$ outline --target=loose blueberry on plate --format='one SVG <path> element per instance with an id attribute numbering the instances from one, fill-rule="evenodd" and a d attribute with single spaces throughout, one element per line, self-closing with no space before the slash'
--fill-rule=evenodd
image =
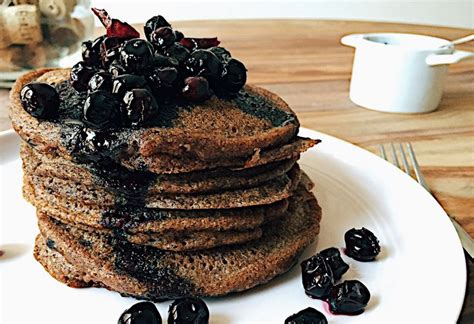
<path id="1" fill-rule="evenodd" d="M 152 32 L 159 28 L 164 27 L 171 27 L 171 26 L 162 15 L 158 15 L 151 18 L 145 23 L 144 28 L 144 32 L 147 39 L 149 41 L 151 40 L 150 36 Z"/>
<path id="2" fill-rule="evenodd" d="M 188 100 L 197 102 L 207 100 L 211 95 L 208 82 L 205 78 L 201 77 L 187 77 L 184 82 L 184 86 L 182 92 L 183 97 Z"/>
<path id="3" fill-rule="evenodd" d="M 127 74 L 123 74 L 119 76 L 112 79 L 112 93 L 118 97 L 118 98 L 122 99 L 126 92 L 133 89 L 138 88 L 147 88 L 147 82 L 144 76 L 139 75 Z"/>
<path id="4" fill-rule="evenodd" d="M 340 253 L 338 249 L 334 247 L 332 247 L 324 250 L 319 253 L 327 262 L 329 265 L 333 273 L 334 279 L 337 280 L 341 279 L 342 275 L 348 271 L 349 267 L 350 266 L 346 263 L 344 261 L 341 257 Z"/>
<path id="5" fill-rule="evenodd" d="M 111 91 L 112 89 L 112 76 L 109 72 L 102 71 L 100 72 L 95 73 L 89 81 L 88 86 L 88 91 L 91 92 L 99 90 Z"/>
<path id="6" fill-rule="evenodd" d="M 315 309 L 311 307 L 308 307 L 289 317 L 285 320 L 285 324 L 327 324 L 328 322 L 326 318 L 322 313 Z"/>
<path id="7" fill-rule="evenodd" d="M 88 86 L 89 81 L 91 78 L 97 71 L 95 68 L 88 66 L 82 61 L 77 63 L 71 68 L 70 75 L 70 79 L 72 87 L 79 92 L 86 91 Z"/>
<path id="8" fill-rule="evenodd" d="M 328 294 L 330 290 L 334 284 L 334 277 L 331 269 L 325 258 L 318 254 L 306 260 L 301 263 L 302 275 L 303 286 L 307 295 L 313 298 L 324 299 Z"/>
<path id="9" fill-rule="evenodd" d="M 150 302 L 140 302 L 135 304 L 131 307 L 122 313 L 118 321 L 118 324 L 161 324 L 162 320 L 159 312 L 154 304 Z"/>
<path id="10" fill-rule="evenodd" d="M 222 79 L 220 85 L 226 90 L 230 92 L 237 92 L 245 85 L 247 78 L 247 70 L 244 64 L 239 61 L 235 59 L 231 58 L 224 65 L 224 70 L 222 74 Z"/>
<path id="11" fill-rule="evenodd" d="M 155 100 L 153 95 L 149 91 L 145 89 L 134 89 L 127 92 L 124 97 L 124 104 L 123 108 L 125 117 L 131 126 L 135 126 L 144 124 L 151 119 L 157 116 L 159 112 L 159 107 Z"/>
<path id="12" fill-rule="evenodd" d="M 364 228 L 358 229 L 353 228 L 346 232 L 344 237 L 346 245 L 346 254 L 350 257 L 356 260 L 365 262 L 374 260 L 381 250 L 377 237 L 369 230 L 363 227 Z"/>
<path id="13" fill-rule="evenodd" d="M 169 307 L 168 324 L 205 324 L 209 323 L 209 311 L 207 306 L 203 300 L 198 298 L 186 297 L 175 300 Z"/>
<path id="14" fill-rule="evenodd" d="M 132 39 L 125 42 L 122 46 L 120 52 L 120 60 L 122 65 L 131 73 L 141 73 L 145 72 L 148 68 L 152 66 L 154 58 L 153 47 L 148 41 L 140 39 Z"/>
<path id="15" fill-rule="evenodd" d="M 54 118 L 58 113 L 60 102 L 59 95 L 55 88 L 45 83 L 34 82 L 36 83 L 30 83 L 24 86 L 23 87 L 20 92 L 20 100 L 24 110 L 32 116 L 41 119 L 45 119 Z"/>
<path id="16" fill-rule="evenodd" d="M 201 49 L 193 51 L 184 64 L 186 69 L 190 75 L 195 76 L 202 76 L 208 78 L 214 79 L 220 76 L 222 72 L 222 64 L 215 54 L 208 50 Z"/>
<path id="17" fill-rule="evenodd" d="M 361 282 L 357 280 L 348 280 L 333 287 L 330 292 L 326 300 L 327 300 L 331 312 L 335 314 L 356 315 L 363 313 L 370 299 L 370 293 L 367 287 Z"/>
<path id="18" fill-rule="evenodd" d="M 150 35 L 150 42 L 154 45 L 160 48 L 163 48 L 174 43 L 176 40 L 176 36 L 174 30 L 170 27 L 160 27 L 152 32 Z"/>
<path id="19" fill-rule="evenodd" d="M 84 104 L 83 115 L 84 123 L 92 128 L 103 129 L 111 127 L 118 126 L 120 119 L 120 108 L 121 104 L 110 92 L 99 90 L 88 94 Z"/>

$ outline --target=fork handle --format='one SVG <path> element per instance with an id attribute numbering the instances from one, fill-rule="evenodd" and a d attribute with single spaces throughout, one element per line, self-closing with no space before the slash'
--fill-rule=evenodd
<path id="1" fill-rule="evenodd" d="M 449 216 L 450 219 L 455 228 L 456 231 L 459 237 L 463 247 L 467 253 L 468 253 L 472 260 L 473 257 L 474 259 L 474 241 L 471 237 L 462 227 L 455 219 Z"/>

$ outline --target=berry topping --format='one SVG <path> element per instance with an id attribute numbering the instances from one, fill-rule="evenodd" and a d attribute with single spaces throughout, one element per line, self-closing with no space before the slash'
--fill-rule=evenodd
<path id="1" fill-rule="evenodd" d="M 110 73 L 103 71 L 94 74 L 89 81 L 88 86 L 88 91 L 91 92 L 98 90 L 104 90 L 110 92 L 111 92 L 112 88 L 112 76 Z"/>
<path id="2" fill-rule="evenodd" d="M 125 68 L 122 66 L 118 60 L 114 60 L 110 65 L 108 69 L 109 73 L 114 77 L 125 74 L 127 73 Z"/>
<path id="3" fill-rule="evenodd" d="M 120 103 L 110 92 L 99 90 L 90 93 L 85 100 L 83 112 L 84 123 L 93 128 L 103 129 L 116 126 L 119 124 L 120 116 Z"/>
<path id="4" fill-rule="evenodd" d="M 161 68 L 157 68 L 152 71 L 148 76 L 148 82 L 149 86 L 153 93 L 154 93 L 159 97 L 166 96 L 170 94 L 172 89 L 176 87 L 179 80 L 178 77 L 178 70 L 173 67 L 163 67 Z"/>
<path id="5" fill-rule="evenodd" d="M 215 47 L 219 45 L 220 41 L 215 37 L 213 38 L 182 38 L 180 41 L 181 44 L 190 50 L 202 49 L 206 49 L 211 47 Z"/>
<path id="6" fill-rule="evenodd" d="M 345 241 L 346 245 L 346 254 L 350 257 L 356 260 L 361 261 L 370 261 L 374 260 L 376 256 L 380 253 L 381 249 L 377 237 L 369 230 L 363 227 L 364 228 L 358 229 L 354 228 L 346 232 L 344 236 Z"/>
<path id="7" fill-rule="evenodd" d="M 92 8 L 93 13 L 98 17 L 104 27 L 106 27 L 106 35 L 109 37 L 114 37 L 127 39 L 140 37 L 139 33 L 131 26 L 127 23 L 116 19 L 112 19 L 107 12 L 103 9 Z"/>
<path id="8" fill-rule="evenodd" d="M 231 57 L 231 53 L 229 51 L 222 47 L 213 47 L 209 48 L 209 52 L 210 51 L 216 55 L 220 60 L 222 63 L 226 63 Z"/>
<path id="9" fill-rule="evenodd" d="M 322 313 L 315 309 L 311 307 L 308 307 L 289 317 L 285 320 L 285 324 L 327 324 L 328 322 L 326 318 Z"/>
<path id="10" fill-rule="evenodd" d="M 165 47 L 172 44 L 176 41 L 176 36 L 172 28 L 170 27 L 160 27 L 152 32 L 150 35 L 150 42 L 152 42 L 155 46 L 160 47 Z"/>
<path id="11" fill-rule="evenodd" d="M 183 62 L 187 59 L 190 54 L 190 52 L 187 48 L 183 46 L 178 43 L 174 43 L 164 49 L 164 54 L 169 57 L 175 58 L 178 62 L 182 63 Z"/>
<path id="12" fill-rule="evenodd" d="M 215 54 L 208 50 L 194 50 L 189 57 L 185 62 L 185 67 L 189 74 L 193 76 L 202 76 L 208 78 L 214 79 L 220 76 L 222 72 L 222 64 L 219 60 Z"/>
<path id="13" fill-rule="evenodd" d="M 209 88 L 209 83 L 205 78 L 201 77 L 189 77 L 185 79 L 182 94 L 185 99 L 192 101 L 203 101 L 209 98 L 211 94 Z"/>
<path id="14" fill-rule="evenodd" d="M 120 38 L 114 37 L 105 37 L 102 42 L 100 48 L 100 57 L 102 64 L 103 67 L 107 68 L 110 64 L 110 63 L 119 58 L 120 50 L 122 44 L 123 44 L 124 40 Z"/>
<path id="15" fill-rule="evenodd" d="M 302 272 L 302 276 L 303 286 L 307 295 L 314 298 L 323 299 L 328 295 L 329 291 L 334 285 L 334 277 L 331 269 L 325 258 L 318 254 L 306 260 L 301 263 Z"/>
<path id="16" fill-rule="evenodd" d="M 161 324 L 162 320 L 159 312 L 154 304 L 150 302 L 140 302 L 135 304 L 131 307 L 123 312 L 118 321 L 118 324 Z"/>
<path id="17" fill-rule="evenodd" d="M 70 75 L 70 79 L 72 87 L 79 92 L 86 91 L 88 86 L 89 81 L 94 74 L 96 73 L 96 69 L 90 66 L 87 66 L 85 62 L 78 62 L 71 68 Z"/>
<path id="18" fill-rule="evenodd" d="M 134 89 L 126 93 L 123 100 L 124 102 L 123 110 L 125 117 L 129 124 L 133 126 L 137 126 L 145 123 L 158 115 L 159 109 L 158 105 L 155 100 L 153 95 L 148 90 L 144 89 Z"/>
<path id="19" fill-rule="evenodd" d="M 145 23 L 144 28 L 144 32 L 147 39 L 149 41 L 151 40 L 150 36 L 152 32 L 159 28 L 164 27 L 171 27 L 171 26 L 162 15 L 158 15 L 151 18 Z"/>
<path id="20" fill-rule="evenodd" d="M 120 53 L 120 61 L 122 65 L 126 68 L 128 72 L 133 73 L 142 73 L 152 66 L 154 61 L 153 47 L 148 41 L 140 39 L 132 39 L 125 42 L 121 48 Z"/>
<path id="21" fill-rule="evenodd" d="M 175 30 L 176 40 L 177 42 L 181 41 L 184 37 L 184 34 L 181 32 L 177 30 Z"/>
<path id="22" fill-rule="evenodd" d="M 145 77 L 137 75 L 129 74 L 124 74 L 117 77 L 113 78 L 112 83 L 112 93 L 118 96 L 118 98 L 122 99 L 126 92 L 133 89 L 138 88 L 147 88 L 147 83 Z"/>
<path id="23" fill-rule="evenodd" d="M 231 92 L 237 92 L 245 85 L 247 77 L 247 72 L 246 68 L 243 63 L 235 59 L 231 58 L 224 64 L 224 68 L 220 85 L 224 90 Z"/>
<path id="24" fill-rule="evenodd" d="M 59 95 L 55 88 L 45 83 L 30 83 L 22 87 L 20 94 L 20 100 L 24 110 L 32 116 L 41 119 L 47 119 L 57 117 L 60 101 Z"/>
<path id="25" fill-rule="evenodd" d="M 319 253 L 326 261 L 330 267 L 332 271 L 335 280 L 337 280 L 341 279 L 342 275 L 348 271 L 349 267 L 349 265 L 342 260 L 339 250 L 336 248 L 332 247 L 324 250 Z"/>
<path id="26" fill-rule="evenodd" d="M 209 324 L 209 311 L 207 306 L 202 299 L 189 297 L 186 297 L 175 300 L 169 307 L 168 324 Z"/>
<path id="27" fill-rule="evenodd" d="M 172 57 L 168 57 L 160 54 L 155 54 L 154 56 L 153 65 L 156 67 L 177 67 L 179 66 L 179 62 L 176 58 Z"/>
<path id="28" fill-rule="evenodd" d="M 357 315 L 363 313 L 370 299 L 370 292 L 364 284 L 357 280 L 348 280 L 333 287 L 330 292 L 327 300 L 331 312 L 335 314 Z"/>

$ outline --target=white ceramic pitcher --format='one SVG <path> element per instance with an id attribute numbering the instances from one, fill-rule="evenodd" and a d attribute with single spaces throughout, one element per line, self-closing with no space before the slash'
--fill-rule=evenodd
<path id="1" fill-rule="evenodd" d="M 404 113 L 423 113 L 435 110 L 438 106 L 442 95 L 443 83 L 449 64 L 456 63 L 468 57 L 474 57 L 474 53 L 454 49 L 447 40 L 430 36 L 396 33 L 373 33 L 371 34 L 354 34 L 346 36 L 341 39 L 342 44 L 354 47 L 355 52 L 350 89 L 350 99 L 356 104 L 366 108 L 387 112 Z"/>

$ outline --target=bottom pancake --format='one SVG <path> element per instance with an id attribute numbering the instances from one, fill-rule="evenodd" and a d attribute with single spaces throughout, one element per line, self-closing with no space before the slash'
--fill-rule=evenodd
<path id="1" fill-rule="evenodd" d="M 298 204 L 290 203 L 288 216 L 265 226 L 262 238 L 252 242 L 226 247 L 215 248 L 209 250 L 177 253 L 160 250 L 152 247 L 130 244 L 115 236 L 80 230 L 43 216 L 39 220 L 39 225 L 42 236 L 64 259 L 72 267 L 53 267 L 44 260 L 50 257 L 43 255 L 40 259 L 47 270 L 57 278 L 62 278 L 59 270 L 64 269 L 71 271 L 70 277 L 79 282 L 93 283 L 121 293 L 143 299 L 162 300 L 186 295 L 199 296 L 219 296 L 248 289 L 266 282 L 290 269 L 301 253 L 316 237 L 319 231 L 321 211 L 314 196 L 303 188 L 299 188 L 294 195 L 304 198 Z M 36 248 L 41 251 L 41 245 Z"/>

